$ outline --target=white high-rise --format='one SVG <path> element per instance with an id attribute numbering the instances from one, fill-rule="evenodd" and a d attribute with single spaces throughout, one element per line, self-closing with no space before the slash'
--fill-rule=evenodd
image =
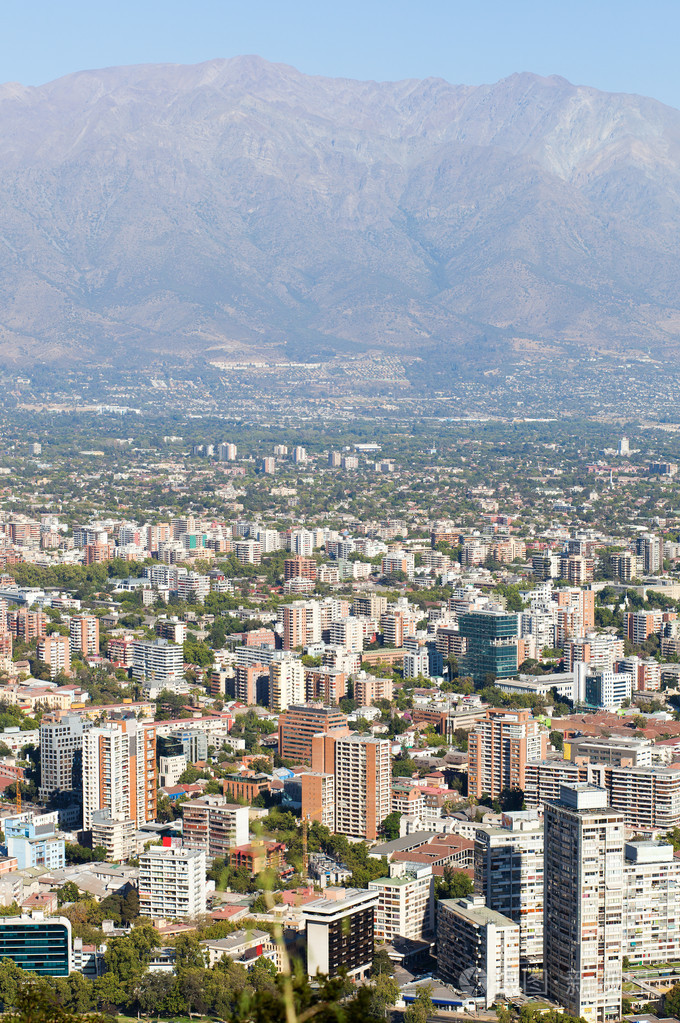
<path id="1" fill-rule="evenodd" d="M 157 846 L 151 848 L 140 857 L 139 882 L 140 915 L 171 920 L 196 918 L 206 912 L 206 867 L 205 852 L 201 850 Z"/>
<path id="2" fill-rule="evenodd" d="M 270 710 L 277 713 L 287 710 L 289 706 L 304 703 L 305 693 L 304 667 L 298 659 L 290 658 L 271 662 L 269 667 L 270 683 L 270 698 L 269 702 Z"/>
<path id="3" fill-rule="evenodd" d="M 83 828 L 91 831 L 94 813 L 99 810 L 108 809 L 111 819 L 129 819 L 131 815 L 129 760 L 129 737 L 119 724 L 110 723 L 90 729 L 83 739 Z"/>
<path id="4" fill-rule="evenodd" d="M 545 805 L 544 967 L 548 996 L 568 1011 L 590 1023 L 601 1023 L 621 1019 L 624 876 L 624 814 L 607 807 L 607 791 L 585 783 L 561 787 L 560 799 Z"/>

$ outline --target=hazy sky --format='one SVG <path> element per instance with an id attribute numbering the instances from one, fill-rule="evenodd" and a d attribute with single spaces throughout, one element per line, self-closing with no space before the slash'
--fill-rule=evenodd
<path id="1" fill-rule="evenodd" d="M 680 75 L 678 71 L 678 39 L 680 35 L 680 0 L 418 0 L 237 0 L 36 0 L 3 0 L 0 27 L 0 80 L 36 85 L 76 70 L 113 65 L 153 62 L 193 63 L 213 58 L 251 53 L 292 65 L 307 73 L 375 79 L 439 76 L 455 83 L 476 84 L 495 81 L 516 71 L 563 75 L 571 81 L 607 90 L 643 93 L 680 108 Z"/>

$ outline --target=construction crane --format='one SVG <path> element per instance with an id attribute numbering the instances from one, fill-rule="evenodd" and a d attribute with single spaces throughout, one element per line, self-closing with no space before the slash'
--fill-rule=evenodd
<path id="1" fill-rule="evenodd" d="M 308 854 L 308 816 L 305 816 L 302 821 L 302 840 L 303 862 L 303 875 L 305 879 L 308 877 L 309 859 Z"/>
<path id="2" fill-rule="evenodd" d="M 18 815 L 22 812 L 22 799 L 21 792 L 20 781 L 17 777 L 16 786 L 16 811 Z"/>

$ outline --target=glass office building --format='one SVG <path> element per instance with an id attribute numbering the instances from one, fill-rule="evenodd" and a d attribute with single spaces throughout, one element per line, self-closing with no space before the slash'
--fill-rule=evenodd
<path id="1" fill-rule="evenodd" d="M 489 673 L 500 679 L 516 676 L 518 669 L 518 615 L 494 610 L 483 610 L 460 614 L 459 627 L 460 635 L 466 639 L 466 651 L 461 659 L 460 675 L 470 675 L 476 684 L 482 684 Z"/>
<path id="2" fill-rule="evenodd" d="M 6 958 L 10 959 L 23 970 L 45 976 L 65 977 L 69 975 L 71 963 L 71 928 L 70 921 L 63 917 L 53 917 L 42 919 L 35 916 L 14 916 L 0 918 L 0 960 Z"/>

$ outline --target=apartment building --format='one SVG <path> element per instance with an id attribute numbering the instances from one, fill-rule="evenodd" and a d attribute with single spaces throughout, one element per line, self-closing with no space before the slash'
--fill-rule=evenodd
<path id="1" fill-rule="evenodd" d="M 296 649 L 321 640 L 321 609 L 318 601 L 297 601 L 291 604 L 279 606 L 278 612 L 283 625 L 283 650 L 289 650 Z"/>
<path id="2" fill-rule="evenodd" d="M 624 899 L 622 953 L 635 965 L 676 962 L 680 959 L 680 906 L 677 899 L 678 887 L 680 883 L 680 860 L 674 856 L 673 847 L 664 841 L 627 841 L 624 848 Z"/>
<path id="3" fill-rule="evenodd" d="M 78 651 L 86 657 L 98 655 L 100 651 L 99 642 L 99 619 L 93 615 L 79 615 L 71 618 L 69 627 L 70 637 L 70 649 L 71 653 Z"/>
<path id="4" fill-rule="evenodd" d="M 94 812 L 106 809 L 112 819 L 130 819 L 139 824 L 156 820 L 157 781 L 155 724 L 132 719 L 115 722 L 109 722 L 90 729 L 83 738 L 83 827 L 87 830 L 91 829 Z"/>
<path id="5" fill-rule="evenodd" d="M 206 912 L 205 855 L 204 850 L 164 847 L 152 847 L 140 856 L 139 883 L 140 915 L 157 919 L 177 920 L 197 918 Z"/>
<path id="6" fill-rule="evenodd" d="M 43 715 L 40 726 L 41 783 L 39 790 L 39 799 L 43 802 L 47 802 L 57 794 L 79 794 L 82 790 L 82 756 L 84 725 L 79 715 L 53 712 Z"/>
<path id="7" fill-rule="evenodd" d="M 59 675 L 70 675 L 71 671 L 69 638 L 56 634 L 52 634 L 39 640 L 37 646 L 37 654 L 38 658 L 48 664 L 50 669 L 50 675 L 52 679 Z"/>
<path id="8" fill-rule="evenodd" d="M 136 681 L 151 684 L 159 690 L 182 679 L 184 672 L 184 659 L 182 646 L 171 643 L 165 638 L 152 641 L 134 640 L 132 649 L 133 655 L 132 674 Z"/>
<path id="9" fill-rule="evenodd" d="M 487 1009 L 501 996 L 510 998 L 520 993 L 519 956 L 519 927 L 517 923 L 486 906 L 483 897 L 476 895 L 468 898 L 440 900 L 438 904 L 437 939 L 437 973 L 446 981 L 452 983 L 469 998 L 484 998 Z"/>
<path id="10" fill-rule="evenodd" d="M 269 709 L 276 713 L 281 713 L 287 710 L 289 706 L 303 703 L 305 694 L 304 665 L 298 660 L 291 658 L 284 660 L 274 660 L 269 667 Z"/>
<path id="11" fill-rule="evenodd" d="M 569 1011 L 591 1023 L 619 1020 L 621 1016 L 624 871 L 623 860 L 625 825 L 623 813 L 607 807 L 607 792 L 587 784 L 562 787 L 559 800 L 545 805 L 545 862 L 544 967 L 548 996 Z"/>
<path id="12" fill-rule="evenodd" d="M 379 700 L 386 700 L 391 702 L 393 698 L 393 678 L 377 678 L 362 671 L 357 674 L 354 680 L 354 698 L 359 707 L 368 707 L 373 705 Z"/>
<path id="13" fill-rule="evenodd" d="M 533 718 L 529 710 L 487 709 L 485 720 L 478 723 L 469 733 L 468 756 L 468 791 L 478 799 L 485 793 L 495 799 L 503 791 L 509 789 L 525 789 L 526 782 L 525 771 L 527 762 L 544 758 L 547 751 L 548 733 L 546 728 Z"/>
<path id="14" fill-rule="evenodd" d="M 335 739 L 336 815 L 336 829 L 338 833 L 371 841 L 377 840 L 380 824 L 391 811 L 391 741 L 353 733 L 353 734 Z"/>
<path id="15" fill-rule="evenodd" d="M 347 724 L 347 716 L 335 707 L 303 704 L 293 704 L 279 718 L 278 734 L 279 740 L 278 747 L 280 756 L 295 763 L 312 763 L 312 739 L 315 734 L 324 733 L 331 733 L 338 736 L 350 734 Z"/>
<path id="16" fill-rule="evenodd" d="M 347 976 L 354 980 L 367 976 L 373 959 L 375 938 L 374 915 L 378 902 L 378 896 L 376 892 L 347 888 L 345 897 L 338 900 L 322 899 L 306 904 L 302 911 L 305 923 L 308 974 L 311 979 L 318 975 L 337 976 L 343 968 L 347 972 Z"/>
<path id="17" fill-rule="evenodd" d="M 367 889 L 378 894 L 378 902 L 375 912 L 375 940 L 390 943 L 400 936 L 414 940 L 430 940 L 434 935 L 434 879 L 431 867 L 392 862 L 389 876 L 370 881 Z"/>
<path id="18" fill-rule="evenodd" d="M 346 695 L 347 679 L 347 674 L 339 668 L 327 666 L 304 668 L 305 686 L 305 697 L 308 702 L 318 700 L 327 706 L 335 706 Z"/>
<path id="19" fill-rule="evenodd" d="M 247 843 L 249 835 L 249 807 L 228 803 L 224 796 L 214 795 L 207 795 L 196 799 L 185 801 L 182 805 L 183 827 L 183 843 L 186 849 L 202 849 L 208 858 L 221 857 L 228 858 L 230 849 Z"/>
<path id="20" fill-rule="evenodd" d="M 519 927 L 519 952 L 521 965 L 527 967 L 541 966 L 543 959 L 544 841 L 543 821 L 536 810 L 504 814 L 501 827 L 479 826 L 475 833 L 474 848 L 474 874 L 475 894 L 483 896 L 488 907 L 513 920 Z"/>

